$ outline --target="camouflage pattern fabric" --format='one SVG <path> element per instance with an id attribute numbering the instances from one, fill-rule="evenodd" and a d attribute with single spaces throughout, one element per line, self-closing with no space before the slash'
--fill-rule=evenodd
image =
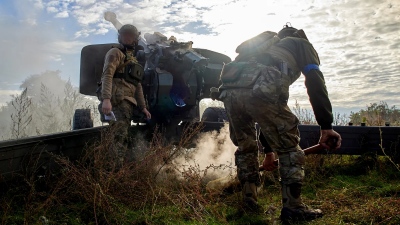
<path id="1" fill-rule="evenodd" d="M 227 89 L 222 92 L 220 97 L 224 104 L 227 111 L 230 127 L 230 132 L 233 132 L 233 141 L 238 143 L 238 148 L 235 154 L 235 161 L 238 172 L 238 177 L 241 183 L 249 182 L 258 184 L 260 183 L 259 172 L 258 149 L 256 139 L 256 134 L 253 123 L 258 122 L 261 128 L 261 131 L 271 148 L 277 152 L 281 163 L 281 178 L 283 183 L 302 182 L 304 175 L 304 156 L 299 145 L 298 119 L 290 110 L 286 103 L 281 102 L 277 103 L 272 103 L 263 99 L 253 95 L 253 90 L 249 89 Z"/>
<path id="2" fill-rule="evenodd" d="M 246 182 L 250 183 L 254 183 L 258 186 L 259 186 L 261 182 L 260 177 L 258 170 L 259 166 L 258 155 L 258 151 L 247 151 L 249 152 L 244 151 L 240 148 L 238 148 L 235 153 L 235 165 L 237 166 L 237 170 L 238 178 L 241 184 L 245 184 Z"/>
<path id="3" fill-rule="evenodd" d="M 289 93 L 290 77 L 285 74 L 282 74 L 276 67 L 268 66 L 261 71 L 261 75 L 256 81 L 253 87 L 253 94 L 258 97 L 266 101 L 273 102 L 271 103 L 286 102 L 289 97 Z"/>
<path id="4" fill-rule="evenodd" d="M 143 91 L 141 83 L 136 86 L 133 84 L 128 82 L 121 78 L 113 78 L 115 73 L 123 73 L 125 68 L 125 64 L 131 62 L 137 63 L 136 59 L 133 55 L 133 51 L 127 51 L 126 54 L 127 60 L 124 64 L 125 59 L 125 55 L 120 49 L 116 48 L 112 48 L 106 53 L 102 77 L 102 84 L 101 99 L 111 99 L 112 105 L 118 104 L 123 100 L 127 100 L 136 105 L 142 109 L 146 107 Z"/>
<path id="5" fill-rule="evenodd" d="M 224 102 L 230 125 L 231 139 L 238 147 L 235 153 L 235 160 L 238 178 L 242 185 L 250 183 L 260 185 L 257 139 L 254 124 L 257 122 L 267 143 L 278 155 L 280 165 L 279 170 L 281 179 L 283 207 L 281 213 L 281 219 L 284 223 L 288 219 L 295 217 L 300 219 L 309 218 L 314 219 L 323 215 L 321 211 L 310 209 L 303 204 L 301 198 L 301 188 L 304 177 L 305 156 L 299 145 L 300 140 L 298 127 L 299 121 L 296 116 L 292 113 L 287 105 L 289 94 L 289 87 L 300 75 L 302 68 L 309 64 L 319 65 L 319 58 L 312 46 L 307 40 L 299 38 L 284 38 L 267 49 L 263 49 L 264 53 L 257 51 L 255 55 L 238 55 L 236 64 L 245 61 L 258 61 L 265 65 L 255 77 L 255 81 L 251 88 L 238 85 L 224 88 L 224 84 L 220 87 L 221 92 L 219 99 Z M 325 86 L 323 86 L 322 95 L 325 95 L 326 115 L 331 115 L 331 108 Z M 312 92 L 312 89 L 307 89 L 312 105 L 317 116 L 324 112 L 323 108 L 320 113 L 315 109 L 316 104 L 311 101 L 313 95 L 321 95 L 321 92 Z M 310 83 L 306 81 L 307 88 Z M 331 119 L 327 126 L 331 125 Z M 236 83 L 241 84 L 239 79 Z"/>
<path id="6" fill-rule="evenodd" d="M 266 66 L 256 62 L 255 61 L 251 62 L 234 62 L 236 61 L 224 65 L 221 73 L 221 77 L 222 85 L 219 89 L 234 88 L 252 88 L 257 79 L 261 73 L 261 72 Z"/>
<path id="7" fill-rule="evenodd" d="M 304 153 L 302 150 L 296 149 L 295 151 L 291 152 L 286 152 L 279 154 L 278 152 L 280 165 L 279 170 L 281 176 L 281 180 L 282 184 L 287 185 L 295 183 L 299 183 L 301 184 L 305 175 L 304 171 L 305 157 Z"/>
<path id="8" fill-rule="evenodd" d="M 113 106 L 112 110 L 116 118 L 116 121 L 110 121 L 110 125 L 115 133 L 114 134 L 114 141 L 116 149 L 115 148 L 119 162 L 122 163 L 126 155 L 127 148 L 128 142 L 128 130 L 131 124 L 131 119 L 133 116 L 135 104 L 134 106 L 130 101 L 124 100 L 120 104 Z"/>
<path id="9" fill-rule="evenodd" d="M 260 54 L 259 52 L 253 56 L 242 55 L 243 57 L 238 56 L 236 61 L 262 60 L 267 59 L 258 67 L 260 74 L 253 73 L 252 77 L 256 77 L 256 81 L 249 87 L 243 88 L 242 81 L 236 81 L 237 85 L 234 83 L 224 84 L 220 87 L 221 93 L 219 97 L 224 103 L 230 124 L 231 139 L 238 147 L 235 156 L 235 160 L 238 170 L 238 177 L 243 185 L 246 181 L 251 182 L 259 183 L 258 160 L 256 137 L 254 126 L 255 121 L 259 124 L 262 132 L 271 149 L 278 153 L 280 164 L 281 179 L 283 184 L 301 183 L 304 177 L 304 155 L 299 146 L 299 141 L 298 120 L 286 104 L 289 97 L 289 87 L 293 82 L 299 78 L 301 70 L 305 65 L 312 64 L 320 65 L 318 55 L 311 44 L 306 40 L 298 38 L 285 38 L 264 50 L 266 54 Z M 280 62 L 286 62 L 288 65 L 288 74 L 284 74 L 274 66 Z M 252 73 L 246 73 L 250 77 Z M 235 62 L 238 63 L 249 63 L 247 62 Z M 269 54 L 273 58 L 268 58 Z"/>
<path id="10" fill-rule="evenodd" d="M 135 109 L 137 105 L 141 110 L 146 107 L 143 90 L 140 82 L 136 86 L 133 84 L 128 82 L 121 78 L 114 78 L 115 73 L 123 73 L 125 68 L 126 63 L 131 63 L 129 62 L 137 63 L 136 59 L 133 55 L 133 51 L 127 51 L 125 55 L 119 48 L 112 48 L 106 53 L 102 77 L 102 83 L 101 100 L 106 99 L 110 99 L 112 107 L 112 110 L 116 118 L 116 121 L 110 121 L 110 126 L 112 126 L 115 133 L 114 136 L 115 149 L 118 159 L 119 166 L 121 165 L 125 157 L 128 145 L 128 130 L 131 124 L 131 120 Z M 102 114 L 101 105 L 100 103 L 99 108 L 100 113 Z"/>

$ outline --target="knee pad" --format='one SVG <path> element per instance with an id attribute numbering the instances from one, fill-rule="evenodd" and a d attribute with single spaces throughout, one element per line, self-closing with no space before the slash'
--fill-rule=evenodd
<path id="1" fill-rule="evenodd" d="M 249 164 L 251 161 L 254 165 L 254 162 L 257 162 L 258 164 L 258 151 L 248 152 L 243 151 L 239 148 L 238 147 L 234 154 L 235 156 L 235 165 L 238 166 L 242 165 L 243 164 Z"/>
<path id="2" fill-rule="evenodd" d="M 260 183 L 259 171 L 258 154 L 257 152 L 245 152 L 243 153 L 239 148 L 235 153 L 235 163 L 237 167 L 237 172 L 239 180 L 243 185 L 246 182 L 254 183 L 257 185 L 261 184 Z"/>
<path id="3" fill-rule="evenodd" d="M 284 153 L 279 155 L 280 169 L 281 180 L 283 184 L 302 183 L 304 176 L 305 155 L 303 151 L 302 150 L 298 150 L 296 151 Z"/>

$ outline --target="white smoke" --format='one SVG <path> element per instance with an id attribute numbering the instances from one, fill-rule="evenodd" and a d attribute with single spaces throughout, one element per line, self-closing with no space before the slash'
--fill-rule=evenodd
<path id="1" fill-rule="evenodd" d="M 229 126 L 226 122 L 219 132 L 217 131 L 213 131 L 200 134 L 196 141 L 196 147 L 188 150 L 187 153 L 175 160 L 175 163 L 183 172 L 189 168 L 193 168 L 205 175 L 205 179 L 208 180 L 229 175 L 235 174 L 234 154 L 236 147 L 229 138 Z"/>

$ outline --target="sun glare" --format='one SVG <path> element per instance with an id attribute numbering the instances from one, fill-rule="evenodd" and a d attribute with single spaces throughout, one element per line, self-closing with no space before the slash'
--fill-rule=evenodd
<path id="1" fill-rule="evenodd" d="M 291 22 L 291 16 L 299 10 L 299 7 L 294 7 L 289 4 L 277 4 L 266 2 L 258 2 L 255 4 L 251 1 L 239 1 L 226 5 L 221 5 L 215 6 L 210 10 L 202 14 L 202 23 L 212 31 L 210 34 L 183 33 L 178 38 L 183 41 L 191 40 L 194 41 L 194 47 L 211 49 L 227 55 L 233 59 L 236 55 L 235 50 L 238 45 L 244 41 L 257 35 L 265 31 L 273 31 L 278 32 L 286 22 Z"/>

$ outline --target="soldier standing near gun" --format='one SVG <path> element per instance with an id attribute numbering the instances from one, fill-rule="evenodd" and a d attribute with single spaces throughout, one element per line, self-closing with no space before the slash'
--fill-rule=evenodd
<path id="1" fill-rule="evenodd" d="M 116 121 L 110 121 L 110 125 L 115 128 L 115 133 L 114 142 L 116 146 L 118 165 L 122 164 L 126 154 L 128 130 L 131 124 L 132 117 L 137 109 L 144 113 L 147 119 L 151 119 L 151 115 L 147 109 L 141 83 L 144 74 L 143 67 L 138 61 L 136 56 L 139 49 L 138 40 L 140 34 L 135 26 L 127 24 L 118 29 L 118 40 L 121 45 L 117 48 L 113 48 L 108 51 L 106 55 L 103 69 L 100 100 L 99 111 L 105 115 L 111 115 L 112 112 L 115 116 Z"/>
<path id="2" fill-rule="evenodd" d="M 320 61 L 317 53 L 303 31 L 286 25 L 278 34 L 267 31 L 241 44 L 235 51 L 239 54 L 233 62 L 225 65 L 221 74 L 222 84 L 217 92 L 211 94 L 213 99 L 218 99 L 224 102 L 230 125 L 231 138 L 234 143 L 238 143 L 238 148 L 235 154 L 235 162 L 237 167 L 238 177 L 242 186 L 243 199 L 245 206 L 253 210 L 260 210 L 257 201 L 257 188 L 260 184 L 258 154 L 254 123 L 256 122 L 260 125 L 261 131 L 272 150 L 265 149 L 265 158 L 261 166 L 267 170 L 276 170 L 274 150 L 278 155 L 281 180 L 282 202 L 281 221 L 291 221 L 310 220 L 323 216 L 322 211 L 318 209 L 312 209 L 305 205 L 301 198 L 301 189 L 304 177 L 305 156 L 299 145 L 300 138 L 298 128 L 299 121 L 286 104 L 289 97 L 289 86 L 303 73 L 305 77 L 305 84 L 316 119 L 321 128 L 320 144 L 327 149 L 333 150 L 340 147 L 341 136 L 332 129 L 333 118 L 331 106 L 323 75 L 319 68 Z M 338 142 L 333 146 L 328 146 L 328 141 L 334 139 Z"/>

